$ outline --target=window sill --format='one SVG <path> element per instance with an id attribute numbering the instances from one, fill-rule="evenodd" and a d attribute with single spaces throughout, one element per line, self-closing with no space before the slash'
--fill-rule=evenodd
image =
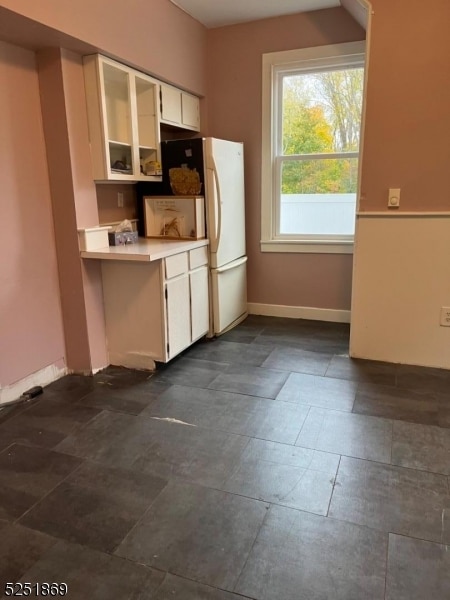
<path id="1" fill-rule="evenodd" d="M 353 254 L 353 241 L 344 241 L 340 242 L 332 241 L 328 242 L 323 240 L 315 242 L 310 241 L 276 240 L 266 240 L 260 242 L 261 252 L 290 253 L 310 253 L 317 254 L 321 253 L 342 254 Z"/>

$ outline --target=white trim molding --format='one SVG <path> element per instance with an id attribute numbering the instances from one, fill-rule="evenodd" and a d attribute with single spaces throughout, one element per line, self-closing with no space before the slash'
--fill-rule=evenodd
<path id="1" fill-rule="evenodd" d="M 277 87 L 274 83 L 284 73 L 299 69 L 315 71 L 331 66 L 354 67 L 364 67 L 366 55 L 366 41 L 353 42 L 263 54 L 262 59 L 262 131 L 261 214 L 261 240 L 260 247 L 263 252 L 352 253 L 353 249 L 353 235 L 311 236 L 299 234 L 298 236 L 282 234 L 278 231 L 279 208 L 274 199 L 278 185 L 277 174 L 280 170 L 275 167 L 282 161 L 278 154 L 279 124 L 274 122 L 280 100 L 276 91 Z M 303 155 L 286 157 L 282 156 L 282 160 L 304 160 Z M 311 155 L 311 159 L 325 158 L 329 155 Z M 332 153 L 329 158 L 341 158 L 339 153 Z M 363 131 L 364 120 L 361 121 L 361 135 Z M 358 171 L 360 175 L 361 161 L 359 160 Z M 363 105 L 363 116 L 365 108 L 365 99 Z M 367 70 L 365 70 L 365 81 L 367 77 Z M 344 156 L 352 156 L 354 152 Z"/>
<path id="2" fill-rule="evenodd" d="M 340 242 L 336 243 L 324 242 L 302 242 L 302 243 L 286 240 L 275 240 L 265 241 L 261 240 L 260 243 L 261 252 L 292 253 L 303 253 L 318 254 L 322 253 L 335 254 L 353 254 L 354 242 Z"/>
<path id="3" fill-rule="evenodd" d="M 253 303 L 248 303 L 248 313 L 255 315 L 280 317 L 324 321 L 342 323 L 350 323 L 350 318 L 351 314 L 350 310 L 328 309 L 318 308 L 267 304 Z"/>
<path id="4" fill-rule="evenodd" d="M 18 400 L 25 391 L 35 386 L 45 386 L 62 377 L 68 374 L 68 370 L 67 367 L 60 368 L 54 364 L 46 367 L 12 384 L 5 387 L 0 387 L 0 406 L 5 405 Z"/>

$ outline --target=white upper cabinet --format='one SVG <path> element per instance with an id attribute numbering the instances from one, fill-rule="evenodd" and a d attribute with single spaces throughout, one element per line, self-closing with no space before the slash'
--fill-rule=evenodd
<path id="1" fill-rule="evenodd" d="M 158 106 L 159 82 L 144 74 L 100 55 L 84 56 L 84 70 L 91 154 L 94 180 L 99 181 L 111 180 L 124 181 L 153 181 L 161 179 L 160 164 L 160 136 Z"/>
<path id="2" fill-rule="evenodd" d="M 200 131 L 200 121 L 199 98 L 181 90 L 173 86 L 161 83 L 160 88 L 161 113 L 160 118 L 161 123 L 171 125 L 175 127 L 196 131 Z"/>

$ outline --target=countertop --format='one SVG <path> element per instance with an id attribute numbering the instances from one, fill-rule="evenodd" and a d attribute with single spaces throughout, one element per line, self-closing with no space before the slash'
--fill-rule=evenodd
<path id="1" fill-rule="evenodd" d="M 207 239 L 193 240 L 164 240 L 143 238 L 139 238 L 138 243 L 134 244 L 115 246 L 108 246 L 94 250 L 86 251 L 81 251 L 81 257 L 85 259 L 116 260 L 150 262 L 160 260 L 169 256 L 208 245 L 209 241 Z"/>

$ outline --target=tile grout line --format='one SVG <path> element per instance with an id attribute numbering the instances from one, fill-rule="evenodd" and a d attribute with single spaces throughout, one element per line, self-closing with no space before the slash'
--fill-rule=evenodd
<path id="1" fill-rule="evenodd" d="M 297 443 L 305 425 L 310 413 L 312 408 L 314 407 L 310 406 L 309 405 L 308 411 L 302 425 L 300 430 L 293 445 L 297 447 Z M 315 450 L 315 448 L 312 449 Z M 299 447 L 301 447 L 300 445 Z"/>
<path id="2" fill-rule="evenodd" d="M 64 457 L 68 457 L 80 460 L 80 464 L 79 464 L 59 482 L 46 493 L 41 497 L 30 507 L 12 523 L 20 525 L 24 527 L 28 527 L 31 529 L 35 529 L 32 527 L 19 522 L 30 513 L 37 505 L 43 501 L 61 485 L 66 482 L 69 477 L 73 474 L 77 472 L 88 460 L 87 459 L 58 452 L 54 450 L 49 450 L 50 452 L 54 452 Z M 45 533 L 47 535 L 53 535 L 39 529 L 38 529 L 41 533 Z M 59 539 L 65 539 L 63 538 L 56 538 Z"/>
<path id="3" fill-rule="evenodd" d="M 232 591 L 234 593 L 241 577 L 246 567 L 254 547 L 263 527 L 267 520 L 269 515 L 271 512 L 274 505 L 267 502 L 263 504 L 268 504 L 266 509 L 266 513 L 256 534 L 245 561 L 240 571 L 236 578 Z"/>
<path id="4" fill-rule="evenodd" d="M 340 456 L 338 464 L 336 471 L 332 488 L 332 492 L 331 492 L 327 510 L 325 517 L 329 519 L 329 515 L 331 504 L 335 489 L 339 473 L 340 466 L 341 464 L 342 456 Z"/>
<path id="5" fill-rule="evenodd" d="M 387 535 L 386 547 L 385 562 L 385 568 L 384 595 L 384 599 L 386 600 L 387 596 L 387 581 L 388 577 L 389 559 L 389 548 L 390 538 L 391 532 L 388 532 Z"/>

